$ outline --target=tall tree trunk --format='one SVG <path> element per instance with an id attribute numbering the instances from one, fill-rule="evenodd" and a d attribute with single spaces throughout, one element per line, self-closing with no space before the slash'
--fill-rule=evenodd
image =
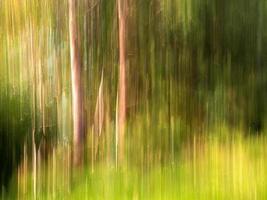
<path id="1" fill-rule="evenodd" d="M 73 153 L 74 165 L 78 165 L 82 162 L 83 148 L 84 129 L 83 108 L 82 87 L 81 76 L 81 72 L 80 55 L 78 43 L 78 37 L 76 19 L 76 0 L 69 0 L 69 28 L 70 48 L 71 66 L 72 88 L 72 98 L 73 120 Z"/>
<path id="2" fill-rule="evenodd" d="M 119 33 L 119 76 L 118 97 L 118 125 L 117 129 L 118 133 L 117 132 L 118 140 L 118 158 L 120 162 L 123 158 L 124 144 L 124 138 L 126 115 L 126 51 L 125 36 L 125 32 L 126 10 L 126 0 L 118 0 L 117 4 L 118 8 Z"/>

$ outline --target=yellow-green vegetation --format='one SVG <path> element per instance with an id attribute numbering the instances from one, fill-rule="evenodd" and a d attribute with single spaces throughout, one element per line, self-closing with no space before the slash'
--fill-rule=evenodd
<path id="1" fill-rule="evenodd" d="M 175 156 L 178 158 L 173 162 L 162 164 L 158 162 L 151 165 L 147 164 L 139 165 L 132 165 L 130 156 L 122 167 L 116 168 L 115 163 L 108 161 L 99 162 L 93 166 L 86 165 L 83 169 L 71 173 L 67 165 L 68 161 L 66 154 L 68 148 L 63 149 L 59 148 L 51 156 L 38 173 L 39 179 L 38 178 L 37 191 L 38 199 L 264 199 L 267 197 L 266 184 L 267 177 L 266 160 L 267 152 L 265 147 L 267 140 L 265 137 L 250 138 L 245 138 L 239 135 L 233 140 L 227 140 L 219 138 L 194 138 L 193 143 L 185 143 L 181 145 L 181 152 Z M 20 180 L 27 179 L 29 184 L 25 187 L 20 181 L 18 196 L 21 199 L 33 199 L 32 194 L 31 175 L 19 176 Z M 25 192 L 22 188 L 26 188 Z"/>

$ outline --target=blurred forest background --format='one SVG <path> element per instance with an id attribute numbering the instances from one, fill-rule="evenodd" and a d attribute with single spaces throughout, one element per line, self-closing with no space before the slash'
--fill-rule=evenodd
<path id="1" fill-rule="evenodd" d="M 266 108 L 267 90 L 267 2 L 263 0 L 129 0 L 124 0 L 125 26 L 126 123 L 123 159 L 118 165 L 117 158 L 117 125 L 120 50 L 118 9 L 117 0 L 76 0 L 76 17 L 80 64 L 81 68 L 81 83 L 83 87 L 83 105 L 85 133 L 83 151 L 83 167 L 73 167 L 73 118 L 72 107 L 70 41 L 69 30 L 69 8 L 67 0 L 0 0 L 0 170 L 1 198 L 38 199 L 232 199 L 267 199 L 267 160 L 266 137 L 267 112 Z"/>

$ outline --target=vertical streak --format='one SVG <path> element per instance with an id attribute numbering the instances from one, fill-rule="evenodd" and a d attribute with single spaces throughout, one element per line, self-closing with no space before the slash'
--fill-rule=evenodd
<path id="1" fill-rule="evenodd" d="M 115 128 L 116 126 L 115 135 L 116 133 L 115 138 L 115 153 L 116 167 L 117 169 L 118 161 L 118 141 L 119 137 L 118 124 L 118 94 L 117 92 L 116 99 L 116 124 Z"/>
<path id="2" fill-rule="evenodd" d="M 32 154 L 33 176 L 33 199 L 36 199 L 36 148 L 35 139 L 35 135 L 37 128 L 37 121 L 36 117 L 37 107 L 37 97 L 36 92 L 37 92 L 36 67 L 34 64 L 34 60 L 33 51 L 34 53 L 33 46 L 33 41 L 34 43 L 33 36 L 33 24 L 31 20 L 30 25 L 30 36 L 31 42 L 30 46 L 31 56 L 31 65 L 33 72 L 33 101 L 33 120 L 32 139 Z"/>
<path id="3" fill-rule="evenodd" d="M 76 0 L 69 0 L 69 31 L 70 47 L 71 67 L 72 89 L 72 98 L 73 120 L 73 134 L 74 156 L 74 163 L 75 165 L 80 163 L 82 159 L 82 145 L 84 134 L 83 126 L 84 126 L 83 118 L 82 97 L 81 72 L 80 57 L 79 59 L 80 54 L 78 44 L 78 39 L 76 19 Z"/>
<path id="4" fill-rule="evenodd" d="M 118 127 L 119 147 L 119 160 L 123 159 L 124 140 L 126 115 L 126 60 L 125 29 L 126 8 L 126 2 L 121 0 L 118 0 L 118 10 L 119 30 L 119 84 L 118 93 L 119 91 L 118 98 Z"/>

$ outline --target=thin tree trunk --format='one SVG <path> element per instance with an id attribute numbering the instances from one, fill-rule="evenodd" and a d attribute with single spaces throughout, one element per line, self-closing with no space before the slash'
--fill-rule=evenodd
<path id="1" fill-rule="evenodd" d="M 37 89 L 37 76 L 36 67 L 34 67 L 35 63 L 34 62 L 34 54 L 33 43 L 34 41 L 33 36 L 33 32 L 32 23 L 30 27 L 31 31 L 30 33 L 31 41 L 30 45 L 31 53 L 31 66 L 33 69 L 33 84 L 32 88 L 33 94 L 33 109 L 32 118 L 33 122 L 32 135 L 32 160 L 33 176 L 32 174 L 33 198 L 35 200 L 36 198 L 36 147 L 35 136 L 37 128 L 37 93 L 36 95 Z"/>
<path id="2" fill-rule="evenodd" d="M 117 127 L 118 135 L 118 157 L 119 161 L 123 160 L 124 142 L 125 127 L 126 115 L 126 54 L 125 35 L 125 31 L 126 9 L 126 1 L 124 0 L 118 0 L 118 9 L 119 31 L 119 72 L 118 101 L 118 129 Z"/>
<path id="3" fill-rule="evenodd" d="M 79 54 L 78 37 L 76 19 L 76 0 L 69 0 L 69 28 L 70 48 L 71 66 L 72 88 L 72 98 L 73 120 L 73 153 L 74 165 L 78 165 L 82 162 L 83 148 L 84 127 L 83 110 L 82 86 L 81 77 L 81 67 Z"/>

